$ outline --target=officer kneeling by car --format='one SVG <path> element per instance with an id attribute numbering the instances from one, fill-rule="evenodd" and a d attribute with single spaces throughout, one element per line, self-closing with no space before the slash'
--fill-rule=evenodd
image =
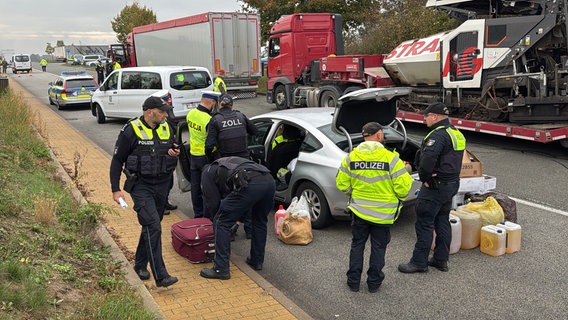
<path id="1" fill-rule="evenodd" d="M 215 213 L 213 217 L 215 237 L 215 253 L 213 269 L 203 268 L 200 273 L 201 277 L 227 280 L 230 279 L 229 263 L 231 239 L 231 229 L 239 218 L 248 211 L 252 211 L 252 236 L 250 254 L 246 261 L 254 270 L 261 270 L 264 262 L 268 215 L 274 204 L 275 184 L 269 170 L 265 167 L 253 161 L 239 157 L 223 157 L 204 167 L 201 180 L 204 198 L 208 212 Z"/>

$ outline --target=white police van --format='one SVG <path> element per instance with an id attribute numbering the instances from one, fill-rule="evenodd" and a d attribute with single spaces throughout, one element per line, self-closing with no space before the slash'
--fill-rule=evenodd
<path id="1" fill-rule="evenodd" d="M 202 90 L 213 90 L 213 83 L 211 75 L 207 68 L 190 66 L 156 66 L 152 67 L 133 67 L 114 70 L 105 80 L 101 86 L 91 96 L 91 110 L 98 123 L 105 123 L 107 118 L 117 118 L 128 119 L 142 115 L 142 104 L 150 96 L 161 90 L 166 90 L 169 94 L 168 101 L 173 107 L 173 112 L 175 119 L 185 119 L 189 110 L 198 106 Z"/>

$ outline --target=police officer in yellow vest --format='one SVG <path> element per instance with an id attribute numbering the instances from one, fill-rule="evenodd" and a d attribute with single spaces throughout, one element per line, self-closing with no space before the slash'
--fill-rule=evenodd
<path id="1" fill-rule="evenodd" d="M 206 212 L 203 202 L 203 195 L 201 187 L 201 174 L 204 167 L 208 162 L 205 152 L 205 143 L 207 135 L 207 127 L 212 115 L 212 111 L 215 107 L 220 93 L 211 91 L 203 91 L 200 103 L 197 107 L 189 111 L 186 118 L 189 130 L 190 158 L 191 195 L 194 215 L 194 217 L 210 217 L 211 213 Z"/>
<path id="2" fill-rule="evenodd" d="M 362 127 L 362 134 L 365 140 L 344 158 L 336 176 L 336 184 L 337 188 L 351 197 L 348 208 L 352 216 L 352 241 L 350 255 L 349 269 L 347 273 L 347 284 L 352 292 L 359 291 L 366 240 L 371 236 L 371 252 L 367 274 L 367 285 L 370 293 L 377 292 L 385 277 L 382 271 L 385 263 L 385 254 L 387 245 L 390 241 L 390 227 L 398 217 L 401 203 L 407 196 L 413 181 L 397 154 L 386 149 L 382 143 L 384 139 L 384 133 L 381 125 L 376 122 L 369 122 Z"/>
<path id="3" fill-rule="evenodd" d="M 417 165 L 420 179 L 423 183 L 415 206 L 416 218 L 415 229 L 417 238 L 412 257 L 409 262 L 398 266 L 399 271 L 405 273 L 424 272 L 428 271 L 428 266 L 434 267 L 441 271 L 448 271 L 449 250 L 452 232 L 449 217 L 453 197 L 459 189 L 459 176 L 461 169 L 463 153 L 466 145 L 466 139 L 459 130 L 452 126 L 448 117 L 450 110 L 442 103 L 437 102 L 428 106 L 423 112 L 426 124 L 431 130 L 424 139 L 415 160 Z M 432 257 L 428 260 L 434 229 L 436 233 L 435 249 Z"/>
<path id="4" fill-rule="evenodd" d="M 43 72 L 46 72 L 46 68 L 48 64 L 48 61 L 46 59 L 42 58 L 40 62 L 41 67 Z"/>
<path id="5" fill-rule="evenodd" d="M 143 104 L 143 116 L 130 120 L 122 129 L 116 142 L 110 168 L 110 178 L 113 200 L 119 203 L 124 199 L 124 195 L 120 188 L 120 179 L 123 168 L 127 178 L 123 189 L 130 193 L 134 203 L 133 208 L 137 213 L 138 221 L 142 228 L 135 257 L 134 270 L 142 281 L 151 278 L 146 266 L 149 262 L 155 282 L 158 287 L 166 287 L 175 283 L 179 280 L 167 272 L 162 255 L 161 234 L 162 236 L 161 222 L 167 201 L 168 194 L 179 151 L 174 143 L 175 139 L 172 126 L 166 121 L 167 113 L 173 106 L 167 105 L 160 97 L 148 97 Z"/>
<path id="6" fill-rule="evenodd" d="M 226 86 L 224 81 L 223 78 L 225 75 L 225 71 L 224 69 L 220 69 L 217 77 L 214 81 L 214 91 L 220 93 L 220 95 L 225 95 L 226 93 Z"/>

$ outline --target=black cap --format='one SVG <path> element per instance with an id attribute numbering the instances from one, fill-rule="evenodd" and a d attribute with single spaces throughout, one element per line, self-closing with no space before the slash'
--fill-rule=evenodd
<path id="1" fill-rule="evenodd" d="M 449 110 L 446 105 L 440 102 L 437 102 L 430 104 L 427 108 L 419 113 L 423 114 L 427 114 L 430 113 L 442 115 L 449 115 Z"/>
<path id="2" fill-rule="evenodd" d="M 375 122 L 369 122 L 364 125 L 362 129 L 362 136 L 365 137 L 371 136 L 377 133 L 378 131 L 383 129 L 383 128 L 379 123 Z"/>
<path id="3" fill-rule="evenodd" d="M 233 104 L 233 100 L 231 96 L 227 94 L 223 95 L 219 98 L 219 99 L 221 106 L 228 105 L 232 106 Z"/>
<path id="4" fill-rule="evenodd" d="M 173 106 L 166 104 L 160 97 L 150 96 L 150 97 L 146 99 L 143 105 L 143 110 L 153 109 L 157 108 L 164 111 L 168 111 L 173 109 Z"/>

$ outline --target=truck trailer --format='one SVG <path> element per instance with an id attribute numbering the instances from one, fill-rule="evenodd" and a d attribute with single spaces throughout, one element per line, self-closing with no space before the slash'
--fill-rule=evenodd
<path id="1" fill-rule="evenodd" d="M 411 87 L 411 94 L 397 101 L 398 118 L 404 121 L 424 122 L 420 111 L 433 102 L 442 102 L 448 106 L 452 123 L 461 129 L 545 143 L 556 141 L 568 148 L 568 78 L 567 1 L 532 0 L 528 1 L 509 1 L 431 0 L 426 4 L 443 10 L 463 23 L 455 29 L 424 38 L 405 41 L 387 55 L 343 55 L 343 44 L 340 15 L 328 13 L 299 13 L 281 18 L 272 26 L 269 42 L 267 101 L 281 108 L 308 106 L 333 106 L 339 96 L 354 90 L 375 87 Z"/>
<path id="2" fill-rule="evenodd" d="M 208 68 L 214 77 L 218 76 L 220 69 L 225 70 L 225 83 L 230 94 L 237 95 L 255 94 L 258 80 L 261 76 L 260 59 L 260 18 L 259 14 L 233 12 L 229 13 L 209 12 L 192 16 L 136 27 L 127 37 L 126 46 L 119 44 L 113 44 L 110 48 L 111 54 L 123 67 L 138 66 L 192 65 Z"/>

